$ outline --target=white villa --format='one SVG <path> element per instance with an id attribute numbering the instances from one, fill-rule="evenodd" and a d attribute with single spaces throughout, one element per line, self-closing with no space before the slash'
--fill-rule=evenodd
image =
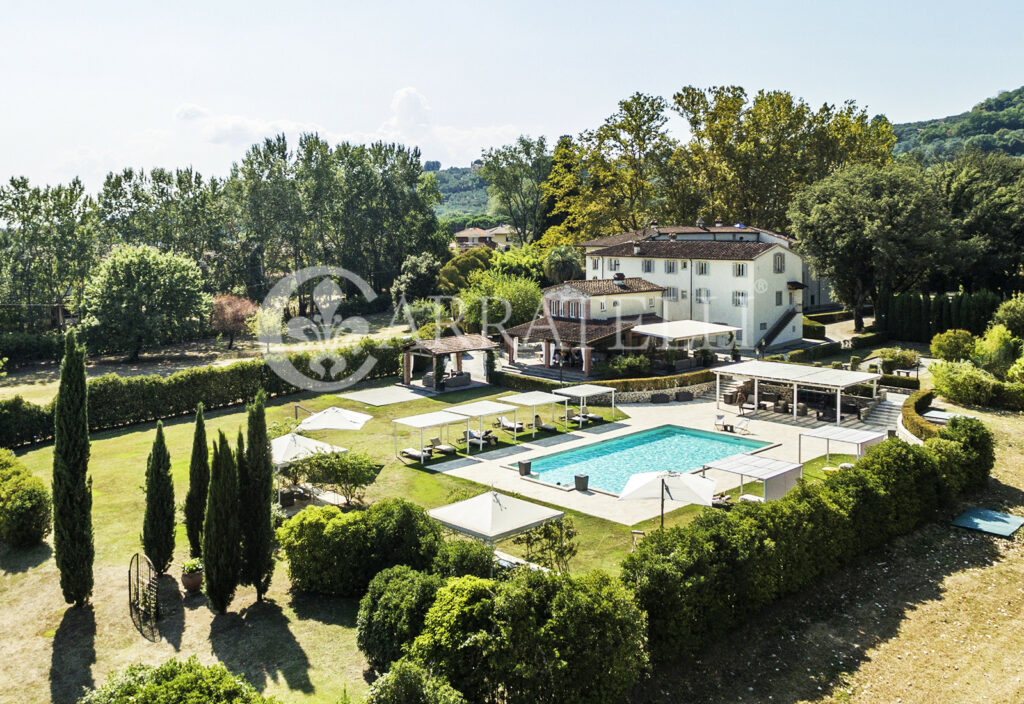
<path id="1" fill-rule="evenodd" d="M 695 226 L 651 226 L 645 229 L 584 242 L 586 278 L 545 289 L 543 317 L 508 331 L 509 336 L 545 342 L 545 349 L 552 347 L 580 351 L 583 370 L 589 372 L 591 351 L 612 345 L 608 343 L 637 326 L 654 322 L 691 320 L 734 328 L 727 341 L 745 350 L 769 350 L 802 339 L 802 312 L 831 305 L 827 284 L 813 277 L 799 255 L 791 249 L 793 240 L 785 235 L 742 225 L 706 227 L 700 222 Z M 720 336 L 709 343 L 723 345 L 726 340 Z"/>

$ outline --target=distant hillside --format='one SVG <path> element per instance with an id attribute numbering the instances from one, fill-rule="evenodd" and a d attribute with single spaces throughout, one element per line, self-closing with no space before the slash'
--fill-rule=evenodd
<path id="1" fill-rule="evenodd" d="M 435 209 L 439 217 L 444 217 L 459 213 L 468 215 L 485 214 L 488 208 L 487 183 L 469 167 L 451 167 L 446 169 L 433 172 L 438 178 L 440 190 L 442 194 L 442 204 Z"/>
<path id="2" fill-rule="evenodd" d="M 1014 156 L 1024 156 L 1024 86 L 1013 91 L 1006 91 L 975 105 L 970 111 L 948 117 L 925 121 L 893 125 L 898 139 L 895 149 L 895 154 L 916 153 L 928 161 L 942 160 L 953 156 L 966 146 L 976 147 L 986 151 L 1002 150 Z"/>

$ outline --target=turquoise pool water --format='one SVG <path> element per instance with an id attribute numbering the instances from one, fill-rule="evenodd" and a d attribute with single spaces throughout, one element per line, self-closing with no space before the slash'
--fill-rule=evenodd
<path id="1" fill-rule="evenodd" d="M 632 474 L 655 471 L 671 470 L 683 472 L 699 468 L 711 461 L 765 447 L 772 443 L 676 426 L 666 425 L 541 457 L 532 461 L 532 470 L 540 480 L 551 484 L 572 485 L 576 474 L 588 474 L 590 487 L 615 494 L 619 494 Z"/>

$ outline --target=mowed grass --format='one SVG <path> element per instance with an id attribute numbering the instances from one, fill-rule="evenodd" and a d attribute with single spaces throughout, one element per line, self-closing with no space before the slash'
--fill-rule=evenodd
<path id="1" fill-rule="evenodd" d="M 179 563 L 187 557 L 187 540 L 179 524 L 175 565 L 160 587 L 164 614 L 155 643 L 142 637 L 133 626 L 126 607 L 127 570 L 130 557 L 139 550 L 144 501 L 144 467 L 156 431 L 153 423 L 114 432 L 97 433 L 92 437 L 90 470 L 93 481 L 93 521 L 96 549 L 94 602 L 88 610 L 68 609 L 61 599 L 58 576 L 49 546 L 26 552 L 0 552 L 0 694 L 0 702 L 74 702 L 83 687 L 104 681 L 107 675 L 133 661 L 158 663 L 171 656 L 197 655 L 203 662 L 222 661 L 268 694 L 283 695 L 287 701 L 335 702 L 344 689 L 356 696 L 366 691 L 365 662 L 355 645 L 355 601 L 289 593 L 286 565 L 279 562 L 267 604 L 256 605 L 253 591 L 241 588 L 227 616 L 214 616 L 202 597 L 183 597 L 177 582 Z M 366 495 L 367 503 L 389 497 L 403 497 L 428 508 L 486 492 L 483 485 L 439 474 L 395 459 L 392 418 L 438 410 L 457 403 L 495 397 L 495 389 L 477 389 L 383 407 L 369 407 L 333 396 L 298 395 L 272 400 L 267 414 L 270 422 L 294 419 L 296 403 L 313 412 L 334 405 L 370 413 L 375 417 L 360 431 L 323 431 L 312 434 L 320 439 L 370 454 L 385 466 Z M 570 511 L 582 536 L 574 570 L 604 569 L 614 573 L 632 545 L 631 528 L 656 529 L 657 518 L 632 528 Z M 164 423 L 178 504 L 186 495 L 193 429 L 192 418 L 178 418 Z M 208 439 L 222 431 L 233 441 L 245 422 L 244 410 L 237 408 L 206 414 Z M 21 460 L 34 473 L 49 482 L 52 470 L 52 444 L 21 453 Z M 688 508 L 668 514 L 667 525 L 689 522 L 698 509 Z M 400 438 L 399 447 L 418 443 L 418 434 Z M 518 554 L 518 548 L 507 541 L 501 549 Z M 388 385 L 382 380 L 366 387 Z M 499 432 L 506 443 L 512 436 Z"/>

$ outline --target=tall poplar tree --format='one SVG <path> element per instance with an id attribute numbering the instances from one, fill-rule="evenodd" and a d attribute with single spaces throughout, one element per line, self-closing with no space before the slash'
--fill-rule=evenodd
<path id="1" fill-rule="evenodd" d="M 61 367 L 60 384 L 55 407 L 55 434 L 53 472 L 54 534 L 55 561 L 60 572 L 60 583 L 65 601 L 80 606 L 87 603 L 92 593 L 94 550 L 91 516 L 92 498 L 91 479 L 88 475 L 89 445 L 88 410 L 84 346 L 78 344 L 75 333 L 71 330 L 65 337 L 65 352 Z"/>
<path id="2" fill-rule="evenodd" d="M 198 557 L 202 555 L 203 529 L 210 476 L 209 451 L 207 444 L 203 407 L 200 401 L 197 408 L 189 475 L 189 485 L 184 507 L 186 531 L 189 542 L 191 557 Z"/>
<path id="3" fill-rule="evenodd" d="M 203 536 L 204 584 L 206 595 L 214 609 L 223 613 L 231 603 L 238 583 L 239 559 L 238 491 L 237 486 L 236 462 L 230 446 L 223 432 L 219 432 L 219 437 L 214 446 Z"/>
<path id="4" fill-rule="evenodd" d="M 144 551 L 152 563 L 158 574 L 165 574 L 173 559 L 175 540 L 175 510 L 173 482 L 171 476 L 171 465 L 169 452 L 166 445 L 162 422 L 158 421 L 156 437 L 147 461 L 146 476 L 146 502 L 143 527 L 142 540 Z"/>
<path id="5" fill-rule="evenodd" d="M 242 562 L 240 583 L 255 587 L 258 601 L 262 601 L 269 587 L 274 567 L 272 505 L 274 472 L 265 416 L 266 392 L 260 389 L 253 403 L 248 406 L 247 448 L 244 462 L 239 460 L 239 514 L 241 526 Z"/>

